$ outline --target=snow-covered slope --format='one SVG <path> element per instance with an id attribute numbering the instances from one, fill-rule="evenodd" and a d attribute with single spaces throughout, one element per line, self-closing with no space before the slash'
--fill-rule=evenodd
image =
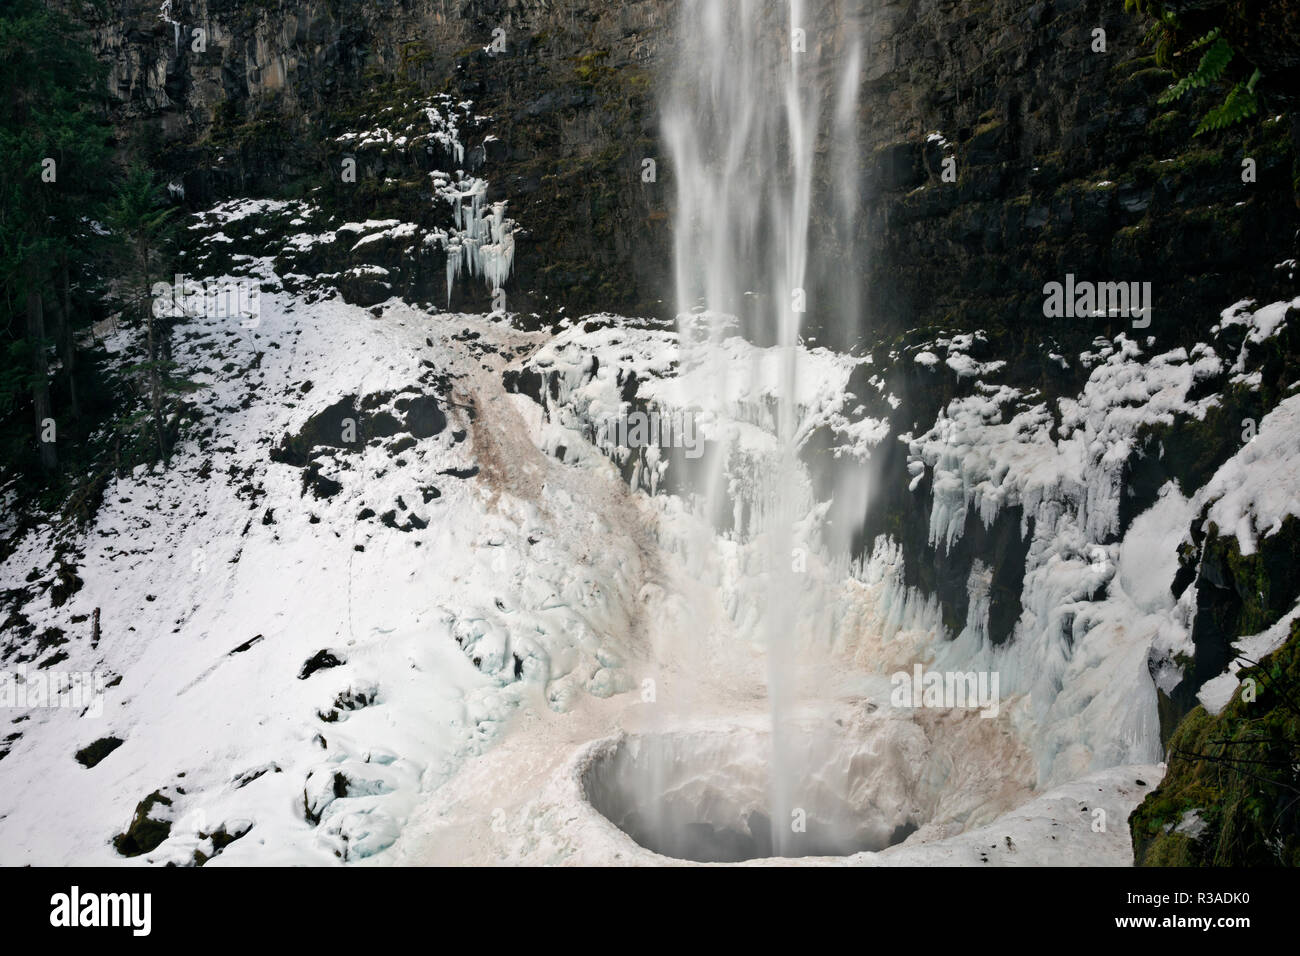
<path id="1" fill-rule="evenodd" d="M 137 472 L 111 483 L 95 522 L 59 544 L 85 584 L 59 608 L 39 582 L 24 609 L 37 634 L 61 625 L 68 638 L 52 671 L 96 671 L 108 675 L 102 718 L 46 707 L 21 714 L 1 769 L 0 854 L 5 864 L 121 861 L 110 840 L 126 829 L 138 802 L 155 790 L 170 800 L 171 837 L 146 860 L 183 862 L 214 849 L 200 834 L 248 832 L 220 857 L 231 862 L 304 862 L 367 856 L 391 844 L 417 798 L 494 740 L 521 698 L 536 693 L 561 710 L 575 693 L 609 694 L 629 684 L 617 662 L 638 636 L 639 590 L 652 573 L 635 501 L 616 480 L 592 483 L 539 453 L 516 404 L 489 370 L 530 341 L 505 325 L 462 316 L 431 316 L 394 302 L 378 317 L 335 298 L 310 304 L 278 291 L 264 291 L 256 330 L 222 317 L 196 317 L 181 327 L 175 358 L 199 372 L 202 437 L 182 442 L 169 472 Z M 55 548 L 49 532 L 25 539 L 2 567 L 7 587 L 46 567 Z M 271 460 L 283 440 L 316 420 L 321 452 L 307 468 Z M 80 766 L 73 753 L 110 735 L 124 743 L 94 768 Z M 323 433 L 322 412 L 336 429 L 353 416 L 360 441 Z M 88 616 L 100 613 L 101 640 L 92 646 Z M 126 351 L 124 331 L 108 344 Z"/>

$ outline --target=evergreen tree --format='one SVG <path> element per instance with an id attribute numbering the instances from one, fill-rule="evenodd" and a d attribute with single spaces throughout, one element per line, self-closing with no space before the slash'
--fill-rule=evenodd
<path id="1" fill-rule="evenodd" d="M 128 171 L 105 214 L 105 221 L 115 240 L 112 247 L 121 271 L 120 296 L 125 314 L 138 317 L 145 331 L 145 360 L 132 370 L 142 372 L 147 382 L 149 412 L 159 456 L 167 467 L 171 461 L 164 414 L 167 394 L 188 389 L 189 383 L 172 378 L 174 364 L 168 357 L 170 353 L 163 340 L 169 331 L 153 294 L 154 280 L 166 275 L 175 230 L 171 217 L 176 209 L 166 206 L 163 191 L 151 172 L 143 166 L 134 165 Z"/>
<path id="2" fill-rule="evenodd" d="M 59 414 L 79 415 L 72 281 L 90 262 L 88 213 L 102 195 L 108 158 L 108 130 L 99 108 L 104 73 L 75 24 L 39 0 L 7 0 L 0 7 L 0 111 L 0 417 L 9 421 L 30 402 L 41 469 L 48 473 L 55 469 Z M 55 409 L 51 390 L 50 347 L 56 348 L 69 401 L 65 409 Z"/>

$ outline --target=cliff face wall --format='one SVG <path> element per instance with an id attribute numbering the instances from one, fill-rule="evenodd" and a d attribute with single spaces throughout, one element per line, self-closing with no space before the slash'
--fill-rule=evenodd
<path id="1" fill-rule="evenodd" d="M 520 311 L 615 309 L 650 313 L 664 293 L 668 195 L 641 180 L 641 158 L 654 156 L 653 62 L 672 8 L 663 2 L 595 3 L 446 2 L 442 0 L 174 0 L 164 19 L 155 0 L 127 0 L 90 15 L 98 53 L 109 63 L 115 120 L 185 186 L 188 201 L 200 205 L 228 196 L 300 192 L 320 183 L 340 213 L 366 219 L 389 213 L 413 221 L 434 202 L 427 180 L 428 159 L 412 150 L 358 155 L 358 190 L 339 189 L 339 163 L 351 152 L 333 141 L 344 132 L 376 126 L 383 108 L 442 93 L 472 101 L 474 113 L 489 118 L 466 142 L 468 166 L 491 181 L 490 200 L 508 199 L 510 215 L 523 224 L 509 304 Z M 424 263 L 431 275 L 411 278 L 405 291 L 431 300 L 441 287 L 441 264 Z M 452 305 L 486 311 L 488 297 L 480 290 Z"/>
<path id="2" fill-rule="evenodd" d="M 1201 138 L 1191 135 L 1207 100 L 1160 106 L 1156 98 L 1172 79 L 1141 42 L 1148 23 L 1123 13 L 1122 3 L 1097 0 L 975 4 L 934 1 L 882 6 L 875 58 L 868 70 L 866 108 L 893 125 L 892 142 L 886 124 L 863 124 L 878 138 L 866 172 L 872 195 L 868 225 L 878 266 L 872 301 L 878 314 L 902 313 L 914 324 L 974 321 L 1022 327 L 1029 336 L 1042 327 L 1042 284 L 1066 274 L 1151 281 L 1158 294 L 1157 316 L 1151 334 L 1177 337 L 1186 320 L 1161 321 L 1160 316 L 1218 315 L 1217 294 L 1228 280 L 1244 293 L 1273 282 L 1273 264 L 1295 245 L 1294 128 L 1289 120 Z M 957 160 L 958 182 L 944 186 L 939 177 L 944 156 Z M 1256 159 L 1259 179 L 1242 183 L 1242 159 Z M 1105 30 L 1106 52 L 1093 52 L 1098 28 Z M 946 142 L 923 142 L 925 130 L 940 131 Z M 1097 326 L 1079 330 L 1088 337 L 1111 330 Z"/>
<path id="3" fill-rule="evenodd" d="M 1225 279 L 1245 294 L 1276 279 L 1271 265 L 1295 240 L 1292 122 L 1195 138 L 1196 104 L 1168 108 L 1155 103 L 1169 79 L 1142 45 L 1145 23 L 1123 12 L 1121 0 L 992 0 L 817 0 L 806 8 L 809 57 L 821 78 L 824 107 L 855 37 L 863 46 L 859 100 L 860 207 L 855 236 L 835 235 L 828 201 L 814 226 L 814 285 L 823 297 L 854 294 L 878 337 L 923 325 L 1000 328 L 1005 351 L 1037 347 L 1044 281 L 1066 275 L 1152 281 L 1161 314 L 1217 313 Z M 484 174 L 523 226 L 513 307 L 528 311 L 603 309 L 669 315 L 672 171 L 657 136 L 656 97 L 664 71 L 673 68 L 675 3 L 657 0 L 624 3 L 413 0 L 174 0 L 162 13 L 154 0 L 122 0 L 92 15 L 98 51 L 111 65 L 110 88 L 123 129 L 156 148 L 195 202 L 335 180 L 342 151 L 328 140 L 389 102 L 438 91 L 469 99 L 491 122 L 477 135 L 496 137 L 483 154 Z M 361 175 L 402 179 L 420 160 L 390 156 Z M 337 200 L 360 214 L 388 200 L 359 189 Z M 1087 341 L 1110 330 L 1100 325 L 1051 330 Z M 832 342 L 845 330 L 819 327 L 814 295 L 809 328 Z M 1241 161 L 1249 155 L 1258 162 L 1258 182 L 1241 183 Z M 1151 335 L 1180 334 L 1187 324 L 1157 320 Z M 645 158 L 657 160 L 657 182 L 641 181 Z M 399 197 L 407 215 L 425 198 L 416 191 Z M 1106 52 L 1093 52 L 1097 28 L 1106 30 Z M 945 158 L 955 161 L 956 182 L 943 181 Z"/>

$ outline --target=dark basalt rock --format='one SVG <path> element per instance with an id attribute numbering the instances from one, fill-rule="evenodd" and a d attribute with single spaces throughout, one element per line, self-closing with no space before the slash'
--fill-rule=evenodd
<path id="1" fill-rule="evenodd" d="M 93 768 L 124 743 L 122 739 L 112 736 L 106 736 L 95 741 L 86 747 L 78 751 L 75 756 L 77 761 L 87 768 Z"/>
<path id="2" fill-rule="evenodd" d="M 211 840 L 213 848 L 213 852 L 210 856 L 197 849 L 194 854 L 194 865 L 199 868 L 211 859 L 219 855 L 228 846 L 249 833 L 253 829 L 251 824 L 242 828 L 237 827 L 232 830 L 228 830 L 225 823 L 210 833 L 199 832 L 199 838 Z"/>
<path id="3" fill-rule="evenodd" d="M 343 484 L 320 473 L 319 465 L 313 463 L 302 472 L 303 495 L 309 490 L 318 499 L 331 498 L 343 490 Z"/>
<path id="4" fill-rule="evenodd" d="M 160 791 L 154 791 L 142 800 L 137 806 L 129 826 L 124 833 L 117 835 L 112 842 L 118 853 L 126 857 L 138 856 L 156 849 L 170 835 L 171 825 L 170 821 L 154 815 L 156 811 L 160 814 L 162 808 L 171 806 L 173 801 Z"/>
<path id="5" fill-rule="evenodd" d="M 251 638 L 233 649 L 228 654 L 232 655 L 245 652 L 264 639 L 263 635 L 259 634 Z"/>
<path id="6" fill-rule="evenodd" d="M 322 454 L 322 449 L 335 449 L 346 452 L 355 451 L 370 441 L 392 437 L 400 431 L 401 425 L 393 415 L 385 411 L 371 411 L 383 402 L 384 396 L 370 396 L 359 406 L 355 396 L 349 396 L 339 400 L 310 418 L 298 433 L 284 436 L 278 446 L 270 450 L 271 461 L 305 468 Z"/>
<path id="7" fill-rule="evenodd" d="M 653 236 L 652 247 L 667 249 L 668 191 L 640 182 L 641 157 L 663 157 L 656 143 L 651 61 L 670 18 L 668 0 L 645 0 L 612 6 L 581 0 L 507 10 L 499 5 L 449 7 L 433 0 L 378 5 L 368 0 L 304 0 L 289 9 L 248 0 L 195 0 L 177 5 L 181 42 L 159 24 L 156 2 L 127 0 L 110 8 L 78 10 L 89 22 L 99 55 L 111 66 L 107 87 L 118 95 L 111 111 L 125 141 L 146 130 L 160 148 L 156 160 L 168 177 L 183 182 L 187 201 L 201 207 L 227 196 L 269 194 L 319 183 L 322 168 L 333 167 L 343 150 L 331 150 L 332 138 L 389 103 L 446 89 L 492 119 L 490 127 L 469 133 L 464 165 L 490 181 L 489 201 L 510 200 L 512 215 L 527 212 L 509 291 L 512 310 L 548 312 L 558 306 L 646 311 L 662 297 L 669 264 L 665 257 L 632 255 L 642 236 Z M 416 222 L 433 211 L 425 174 L 432 159 L 421 149 L 378 162 L 358 156 L 358 182 L 345 190 L 332 175 L 317 196 L 351 220 L 393 214 Z M 354 273 L 340 282 L 344 299 L 368 307 L 398 293 L 422 300 L 443 299 L 442 254 L 430 251 L 380 277 Z M 462 282 L 451 296 L 450 308 L 479 311 L 490 295 L 478 282 Z M 298 273 L 344 272 L 352 263 L 317 261 L 297 267 Z M 507 50 L 494 56 L 483 51 L 497 25 L 507 26 Z M 208 49 L 200 54 L 190 48 L 195 25 L 208 29 Z"/>
<path id="8" fill-rule="evenodd" d="M 1193 534 L 1193 542 L 1181 552 L 1179 580 L 1183 589 L 1194 580 L 1196 584 L 1196 614 L 1191 636 L 1195 650 L 1191 658 L 1182 661 L 1184 677 L 1169 696 L 1160 691 L 1160 711 L 1162 738 L 1168 744 L 1180 722 L 1197 706 L 1197 694 L 1205 682 L 1221 674 L 1238 653 L 1233 643 L 1241 637 L 1259 633 L 1276 623 L 1300 598 L 1300 577 L 1293 573 L 1300 559 L 1300 519 L 1288 516 L 1277 531 L 1259 540 L 1254 554 L 1244 556 L 1235 535 L 1222 536 L 1212 522 L 1203 534 Z M 1193 525 L 1196 529 L 1204 519 L 1204 515 Z"/>
<path id="9" fill-rule="evenodd" d="M 463 480 L 475 477 L 479 472 L 478 466 L 472 466 L 467 468 L 456 468 L 446 469 L 437 473 L 454 478 Z"/>
<path id="10" fill-rule="evenodd" d="M 396 404 L 397 409 L 405 413 L 405 429 L 416 439 L 430 438 L 439 434 L 447 427 L 447 417 L 440 407 L 436 398 L 432 396 L 423 395 L 412 399 L 399 399 Z"/>
<path id="11" fill-rule="evenodd" d="M 327 649 L 322 649 L 306 661 L 300 670 L 298 678 L 303 681 L 318 671 L 343 665 L 345 661 Z"/>

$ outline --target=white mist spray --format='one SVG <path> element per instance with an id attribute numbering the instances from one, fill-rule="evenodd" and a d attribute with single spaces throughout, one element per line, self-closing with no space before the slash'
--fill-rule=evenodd
<path id="1" fill-rule="evenodd" d="M 776 439 L 776 456 L 742 482 L 732 480 L 732 448 L 710 457 L 706 477 L 696 490 L 711 522 L 752 543 L 763 557 L 765 581 L 756 619 L 762 622 L 773 727 L 769 795 L 773 853 L 793 855 L 791 822 L 798 782 L 797 755 L 792 752 L 789 720 L 797 696 L 797 629 L 804 618 L 802 577 L 793 564 L 797 526 L 806 519 L 812 502 L 807 472 L 798 459 L 800 330 L 806 311 L 817 308 L 808 289 L 809 229 L 813 205 L 816 140 L 821 113 L 816 59 L 829 25 L 806 23 L 803 0 L 791 0 L 787 9 L 757 0 L 682 0 L 676 58 L 662 113 L 664 134 L 672 156 L 676 191 L 674 265 L 683 365 L 709 368 L 710 393 L 691 396 L 701 409 L 715 408 L 730 388 L 719 342 L 734 331 L 775 351 L 779 359 L 779 398 L 769 425 Z M 854 125 L 859 54 L 855 43 L 847 60 L 852 74 L 837 86 L 834 107 L 836 129 Z M 832 202 L 846 202 L 852 177 L 840 175 Z M 858 160 L 852 149 L 835 157 L 846 163 Z"/>

